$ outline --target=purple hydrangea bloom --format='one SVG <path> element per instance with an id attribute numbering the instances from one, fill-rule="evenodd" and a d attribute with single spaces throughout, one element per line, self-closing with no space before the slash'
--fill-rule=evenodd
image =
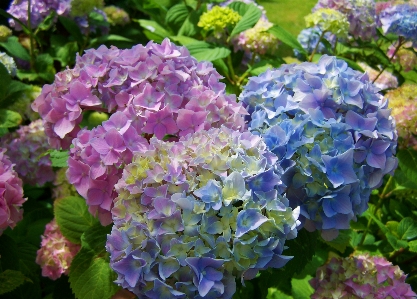
<path id="1" fill-rule="evenodd" d="M 413 43 L 417 43 L 417 5 L 405 4 L 401 4 L 388 7 L 380 13 L 379 18 L 382 25 L 382 28 L 385 34 L 392 33 L 402 37 L 413 42 Z"/>
<path id="2" fill-rule="evenodd" d="M 315 290 L 311 298 L 315 299 L 338 298 L 372 298 L 379 299 L 392 298 L 415 299 L 417 295 L 405 281 L 407 277 L 399 267 L 394 265 L 383 257 L 373 256 L 366 255 L 351 256 L 344 258 L 333 258 L 324 265 L 318 268 L 316 273 L 316 277 L 310 280 L 310 284 Z"/>
<path id="3" fill-rule="evenodd" d="M 285 169 L 282 179 L 287 188 L 286 195 L 293 207 L 301 206 L 301 214 L 305 220 L 305 227 L 311 230 L 320 229 L 324 238 L 335 237 L 339 229 L 349 229 L 349 223 L 366 210 L 371 190 L 380 186 L 384 175 L 388 173 L 392 174 L 397 165 L 397 160 L 394 156 L 396 148 L 397 138 L 394 122 L 387 107 L 387 101 L 378 93 L 379 89 L 370 82 L 367 75 L 351 69 L 345 62 L 324 54 L 318 63 L 308 63 L 285 65 L 275 70 L 270 70 L 256 77 L 251 77 L 239 98 L 244 104 L 250 114 L 247 118 L 249 131 L 263 137 L 269 149 L 279 157 L 278 163 Z"/>
<path id="4" fill-rule="evenodd" d="M 59 15 L 69 15 L 70 5 L 71 0 L 65 0 L 61 1 L 57 0 L 31 0 L 31 27 L 35 28 L 50 14 L 54 11 Z M 28 1 L 26 0 L 18 1 L 14 0 L 11 4 L 7 12 L 24 23 L 24 24 L 28 24 Z M 11 27 L 20 32 L 22 29 L 21 25 L 10 18 L 9 23 Z"/>
<path id="5" fill-rule="evenodd" d="M 313 9 L 313 11 L 323 8 L 329 8 L 337 10 L 346 15 L 350 24 L 349 32 L 353 37 L 357 38 L 361 38 L 363 40 L 371 40 L 377 38 L 377 33 L 378 21 L 376 13 L 375 0 L 319 0 Z"/>
<path id="6" fill-rule="evenodd" d="M 282 169 L 276 163 L 277 157 L 267 150 L 261 138 L 248 132 L 239 132 L 223 127 L 196 132 L 180 138 L 179 142 L 165 142 L 153 137 L 148 150 L 134 155 L 132 163 L 126 166 L 116 188 L 118 194 L 112 211 L 114 226 L 105 246 L 110 254 L 110 265 L 118 275 L 117 283 L 142 298 L 231 298 L 236 290 L 235 278 L 253 279 L 260 270 L 271 268 L 279 268 L 285 265 L 291 257 L 282 255 L 285 241 L 296 237 L 298 224 L 299 208 L 290 209 L 288 199 L 281 195 L 285 187 L 281 180 Z"/>
<path id="7" fill-rule="evenodd" d="M 19 175 L 25 184 L 36 185 L 42 186 L 46 183 L 54 180 L 55 174 L 52 168 L 52 163 L 48 155 L 44 156 L 43 155 L 49 148 L 48 142 L 43 127 L 42 120 L 36 120 L 26 126 L 23 126 L 15 132 L 2 137 L 0 140 L 4 146 L 8 151 L 7 153 L 11 160 L 15 165 L 15 170 Z"/>
<path id="8" fill-rule="evenodd" d="M 5 153 L 6 149 L 0 148 L 0 235 L 9 227 L 13 229 L 22 218 L 23 214 L 22 204 L 28 199 L 23 198 L 22 180 L 18 176 L 16 172 L 13 168 L 14 166 Z"/>
<path id="9" fill-rule="evenodd" d="M 139 45 L 127 50 L 120 50 L 114 47 L 108 49 L 103 46 L 96 50 L 88 50 L 84 56 L 78 57 L 76 67 L 57 74 L 54 84 L 45 86 L 41 95 L 35 100 L 33 107 L 44 117 L 47 135 L 52 146 L 68 148 L 71 139 L 73 146 L 70 151 L 68 177 L 70 182 L 87 201 L 92 214 L 98 213 L 103 224 L 111 223 L 110 211 L 115 195 L 113 188 L 115 183 L 120 177 L 125 164 L 130 163 L 134 152 L 142 152 L 148 148 L 148 138 L 155 136 L 159 139 L 167 138 L 173 140 L 190 133 L 224 125 L 234 129 L 243 129 L 244 125 L 243 115 L 247 113 L 235 96 L 225 94 L 225 85 L 219 82 L 220 76 L 209 62 L 198 62 L 191 56 L 185 47 L 178 47 L 166 39 L 161 45 L 151 42 L 145 46 Z M 83 111 L 103 107 L 112 114 L 109 119 L 93 130 L 79 129 Z"/>

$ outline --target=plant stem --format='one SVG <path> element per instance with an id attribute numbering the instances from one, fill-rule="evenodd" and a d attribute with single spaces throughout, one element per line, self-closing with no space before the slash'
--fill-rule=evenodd
<path id="1" fill-rule="evenodd" d="M 374 211 L 376 212 L 382 205 L 385 198 L 391 194 L 391 192 L 388 192 L 388 190 L 389 184 L 390 186 L 393 181 L 393 176 L 390 176 L 382 192 L 379 196 L 379 199 Z M 363 234 L 360 242 L 358 245 L 358 246 L 362 246 L 365 240 L 367 234 L 372 224 L 373 220 L 372 218 L 369 218 L 367 226 Z"/>
<path id="2" fill-rule="evenodd" d="M 229 68 L 231 80 L 231 82 L 234 86 L 236 84 L 235 80 L 236 76 L 234 70 L 231 58 L 231 56 L 230 54 L 227 58 L 227 64 Z"/>
<path id="3" fill-rule="evenodd" d="M 323 38 L 326 31 L 323 31 L 320 36 L 316 45 L 309 59 L 309 62 L 312 62 L 314 56 L 317 50 L 322 39 Z"/>
<path id="4" fill-rule="evenodd" d="M 398 40 L 398 44 L 393 53 L 389 59 L 389 63 L 391 63 L 392 59 L 396 56 L 395 55 L 404 43 L 404 38 L 400 36 Z M 373 83 L 377 82 L 376 81 L 381 75 L 385 70 L 387 67 L 387 65 L 385 65 L 380 71 L 373 81 L 371 82 Z"/>
<path id="5" fill-rule="evenodd" d="M 31 24 L 31 0 L 28 0 L 28 25 L 30 44 L 30 61 L 31 69 L 34 70 L 35 62 L 34 47 L 34 43 L 33 32 Z"/>

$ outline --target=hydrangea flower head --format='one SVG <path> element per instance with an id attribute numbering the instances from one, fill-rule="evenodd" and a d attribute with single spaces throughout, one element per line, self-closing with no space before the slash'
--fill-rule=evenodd
<path id="1" fill-rule="evenodd" d="M 50 159 L 48 155 L 44 156 L 43 155 L 49 148 L 48 142 L 44 130 L 42 120 L 37 120 L 26 126 L 23 126 L 14 133 L 4 136 L 1 140 L 9 152 L 7 152 L 11 160 L 15 165 L 15 170 L 26 184 L 43 186 L 47 182 L 53 181 L 55 176 Z"/>
<path id="2" fill-rule="evenodd" d="M 282 170 L 275 165 L 276 156 L 269 152 L 261 138 L 248 132 L 241 133 L 222 127 L 194 133 L 183 137 L 177 142 L 164 142 L 152 137 L 148 151 L 134 156 L 133 162 L 126 167 L 116 187 L 118 194 L 112 213 L 115 224 L 107 241 L 107 250 L 110 254 L 110 265 L 118 275 L 117 283 L 133 292 L 141 298 L 158 298 L 165 294 L 171 298 L 231 298 L 236 289 L 235 278 L 253 279 L 260 269 L 283 267 L 291 257 L 282 256 L 285 240 L 296 237 L 297 232 L 299 208 L 291 209 L 286 198 L 281 195 L 283 188 L 280 176 Z"/>
<path id="3" fill-rule="evenodd" d="M 360 38 L 363 40 L 370 40 L 376 38 L 377 34 L 376 30 L 378 25 L 375 0 L 319 0 L 313 9 L 314 12 L 319 9 L 328 8 L 334 9 L 344 14 L 347 18 L 349 22 L 349 34 L 356 38 Z"/>
<path id="4" fill-rule="evenodd" d="M 386 70 L 383 71 L 382 74 L 378 74 L 381 72 L 378 70 L 376 70 L 365 63 L 361 62 L 357 64 L 368 74 L 370 81 L 374 81 L 376 77 L 377 78 L 374 84 L 376 86 L 382 90 L 396 88 L 398 87 L 398 79 L 393 74 Z"/>
<path id="5" fill-rule="evenodd" d="M 10 37 L 12 35 L 12 31 L 7 26 L 1 25 L 0 26 L 0 42 L 6 42 L 9 36 Z"/>
<path id="6" fill-rule="evenodd" d="M 14 77 L 16 75 L 17 69 L 14 59 L 5 53 L 0 52 L 0 63 L 3 64 L 6 69 L 10 75 L 10 76 Z"/>
<path id="7" fill-rule="evenodd" d="M 118 7 L 114 6 L 110 5 L 112 6 L 105 6 L 103 10 L 107 16 L 108 20 L 111 25 L 125 25 L 129 23 L 130 19 L 128 13 L 124 10 Z"/>
<path id="8" fill-rule="evenodd" d="M 408 72 L 414 69 L 417 65 L 417 55 L 414 53 L 417 51 L 417 47 L 413 47 L 412 42 L 407 42 L 401 46 L 399 50 L 395 53 L 396 48 L 398 44 L 399 43 L 396 43 L 390 46 L 388 50 L 387 55 L 389 57 L 393 57 L 392 61 L 394 62 L 398 62 L 402 68 L 403 72 Z"/>
<path id="9" fill-rule="evenodd" d="M 415 43 L 417 43 L 417 5 L 407 4 L 402 4 L 398 5 L 394 5 L 387 8 L 380 13 L 379 18 L 382 25 L 382 28 L 385 34 L 390 33 L 395 34 Z"/>
<path id="10" fill-rule="evenodd" d="M 297 37 L 297 39 L 303 48 L 309 55 L 314 51 L 321 35 L 322 35 L 322 30 L 318 27 L 312 27 L 303 29 Z M 336 36 L 329 32 L 325 32 L 324 36 L 323 38 L 327 40 L 333 47 L 336 41 Z M 321 54 L 329 54 L 328 50 L 321 41 L 315 52 Z M 299 50 L 294 49 L 294 53 L 298 58 L 300 55 Z"/>
<path id="11" fill-rule="evenodd" d="M 31 10 L 30 14 L 31 18 L 31 27 L 35 28 L 50 14 L 54 11 L 59 15 L 69 15 L 70 4 L 71 0 L 32 0 L 31 3 Z M 7 12 L 15 17 L 25 24 L 29 23 L 28 22 L 28 0 L 15 0 L 11 3 Z M 21 25 L 13 20 L 14 19 L 9 19 L 9 23 L 11 27 L 20 32 L 22 29 Z"/>
<path id="12" fill-rule="evenodd" d="M 235 2 L 241 2 L 249 5 L 252 4 L 254 5 L 261 10 L 262 14 L 262 19 L 263 17 L 266 21 L 267 20 L 265 8 L 261 5 L 260 5 L 254 0 L 227 0 L 220 3 L 217 3 L 215 4 L 221 7 L 225 7 Z M 208 2 L 207 9 L 210 10 L 213 8 L 213 4 L 209 3 Z"/>
<path id="13" fill-rule="evenodd" d="M 22 180 L 18 176 L 16 172 L 13 168 L 13 164 L 5 153 L 6 149 L 0 149 L 0 235 L 9 227 L 14 228 L 18 222 L 22 219 L 23 211 L 21 207 L 26 200 L 23 196 Z"/>
<path id="14" fill-rule="evenodd" d="M 245 31 L 240 33 L 238 38 L 234 41 L 235 45 L 235 50 L 242 50 L 247 53 L 251 53 L 260 55 L 264 55 L 267 53 L 274 54 L 278 48 L 280 41 L 272 34 L 266 31 L 274 25 L 264 18 L 261 18 L 254 27 Z"/>
<path id="15" fill-rule="evenodd" d="M 146 46 L 138 45 L 128 50 L 120 50 L 114 47 L 109 49 L 103 46 L 96 50 L 88 50 L 84 56 L 78 57 L 75 68 L 58 74 L 54 85 L 44 87 L 42 94 L 34 103 L 33 107 L 39 112 L 46 122 L 46 131 L 52 145 L 68 147 L 67 143 L 78 133 L 70 152 L 68 175 L 69 181 L 86 200 L 92 214 L 98 213 L 103 224 L 111 223 L 110 211 L 115 195 L 113 188 L 122 173 L 123 165 L 131 162 L 133 152 L 146 150 L 148 146 L 148 139 L 153 136 L 159 139 L 167 138 L 173 140 L 190 133 L 224 125 L 237 130 L 244 128 L 243 115 L 247 113 L 241 104 L 236 102 L 235 95 L 225 95 L 225 84 L 218 82 L 221 77 L 209 62 L 198 63 L 189 53 L 185 47 L 177 47 L 167 39 L 160 45 L 150 41 Z M 91 130 L 79 130 L 83 110 L 104 106 L 110 114 L 110 118 L 101 125 Z"/>
<path id="16" fill-rule="evenodd" d="M 320 229 L 323 237 L 329 239 L 337 236 L 338 230 L 349 228 L 349 223 L 366 210 L 371 190 L 380 186 L 384 175 L 393 172 L 397 165 L 397 160 L 394 156 L 397 138 L 393 119 L 387 106 L 387 101 L 378 93 L 379 89 L 370 82 L 367 75 L 351 69 L 345 62 L 324 54 L 318 63 L 305 62 L 300 64 L 284 65 L 275 70 L 270 70 L 258 76 L 250 78 L 239 98 L 244 104 L 251 116 L 247 117 L 249 131 L 263 137 L 269 149 L 278 156 L 278 162 L 285 171 L 281 179 L 287 187 L 286 195 L 293 207 L 301 206 L 301 214 L 305 220 L 305 227 L 310 230 Z"/>
<path id="17" fill-rule="evenodd" d="M 218 38 L 222 37 L 226 28 L 235 26 L 241 18 L 240 14 L 228 7 L 214 6 L 212 9 L 202 14 L 199 21 L 197 25 L 207 32 L 213 29 L 213 35 Z"/>
<path id="18" fill-rule="evenodd" d="M 62 274 L 68 274 L 69 268 L 75 255 L 77 254 L 80 249 L 80 245 L 71 243 L 70 241 L 63 236 L 54 218 L 51 222 L 46 225 L 44 233 L 42 236 L 41 247 L 37 252 L 36 263 L 42 267 L 42 276 L 47 277 L 53 280 L 60 278 Z"/>
<path id="19" fill-rule="evenodd" d="M 315 291 L 311 298 L 314 299 L 339 298 L 372 298 L 379 299 L 392 298 L 415 299 L 417 295 L 405 281 L 406 277 L 404 273 L 399 267 L 394 265 L 383 257 L 364 255 L 358 255 L 344 258 L 333 258 L 324 265 L 318 268 L 316 273 L 316 277 L 309 281 Z"/>
<path id="20" fill-rule="evenodd" d="M 14 111 L 18 112 L 25 120 L 35 121 L 35 120 L 39 119 L 39 114 L 32 110 L 31 105 L 36 98 L 40 95 L 42 88 L 38 86 L 34 85 L 27 85 L 27 89 L 22 92 L 15 102 L 8 106 L 8 109 Z"/>
<path id="21" fill-rule="evenodd" d="M 392 114 L 395 119 L 397 128 L 398 134 L 403 140 L 400 144 L 403 148 L 414 147 L 416 143 L 414 135 L 417 134 L 416 126 L 417 128 L 417 97 L 416 93 L 417 85 L 412 83 L 406 83 L 395 89 L 388 91 L 385 95 L 389 101 L 389 106 L 392 110 Z"/>
<path id="22" fill-rule="evenodd" d="M 326 8 L 321 8 L 310 14 L 305 17 L 306 25 L 308 27 L 318 27 L 323 32 L 330 32 L 338 37 L 346 37 L 348 33 L 349 25 L 348 19 L 345 15 L 334 9 Z"/>

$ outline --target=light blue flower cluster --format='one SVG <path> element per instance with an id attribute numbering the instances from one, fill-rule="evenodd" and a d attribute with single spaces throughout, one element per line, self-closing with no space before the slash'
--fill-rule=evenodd
<path id="1" fill-rule="evenodd" d="M 297 39 L 303 48 L 308 54 L 312 53 L 316 46 L 323 31 L 318 27 L 307 28 L 302 30 L 298 36 Z M 336 40 L 336 36 L 329 32 L 326 32 L 323 38 L 329 42 L 332 47 L 334 47 Z M 329 54 L 329 51 L 321 41 L 316 50 L 316 54 Z M 297 58 L 303 59 L 302 55 L 298 50 L 294 49 L 294 52 Z"/>
<path id="2" fill-rule="evenodd" d="M 284 65 L 275 70 L 271 70 L 250 79 L 239 98 L 246 106 L 250 115 L 247 120 L 250 131 L 263 137 L 269 149 L 278 156 L 280 164 L 284 170 L 282 181 L 287 186 L 286 195 L 292 207 L 301 206 L 301 214 L 305 219 L 305 227 L 310 230 L 320 229 L 323 237 L 329 239 L 336 237 L 339 229 L 349 229 L 349 223 L 366 210 L 371 190 L 381 185 L 383 176 L 394 171 L 397 165 L 397 160 L 394 156 L 397 138 L 394 122 L 387 107 L 387 103 L 379 93 L 377 88 L 370 82 L 367 75 L 351 69 L 345 62 L 330 56 L 324 55 L 317 64 L 307 62 L 297 65 Z"/>
<path id="3" fill-rule="evenodd" d="M 133 162 L 124 169 L 123 177 L 116 186 L 118 194 L 112 211 L 114 223 L 112 231 L 107 240 L 106 248 L 110 255 L 110 265 L 118 275 L 117 283 L 142 298 L 231 298 L 236 290 L 235 278 L 253 279 L 260 269 L 283 267 L 291 257 L 282 255 L 285 241 L 297 237 L 299 207 L 290 209 L 288 199 L 281 195 L 284 188 L 280 178 L 283 170 L 276 164 L 277 157 L 267 150 L 261 138 L 248 132 L 242 133 L 223 127 L 201 131 L 182 137 L 179 142 L 163 142 L 154 137 L 150 140 L 150 149 L 143 154 L 135 154 Z"/>
<path id="4" fill-rule="evenodd" d="M 407 40 L 412 41 L 415 45 L 417 42 L 417 6 L 410 4 L 404 4 L 400 5 L 395 5 L 387 8 L 380 13 L 379 17 L 384 33 L 392 33 L 403 37 Z"/>

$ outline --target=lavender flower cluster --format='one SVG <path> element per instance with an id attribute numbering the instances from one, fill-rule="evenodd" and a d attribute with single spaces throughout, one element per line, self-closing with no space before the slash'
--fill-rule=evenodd
<path id="1" fill-rule="evenodd" d="M 389 6 L 380 12 L 379 19 L 382 25 L 382 28 L 385 34 L 392 33 L 402 37 L 407 40 L 412 41 L 416 46 L 417 42 L 417 5 L 409 4 L 401 4 L 397 5 Z"/>
<path id="2" fill-rule="evenodd" d="M 319 9 L 328 8 L 334 9 L 346 15 L 350 24 L 349 33 L 356 38 L 360 38 L 364 40 L 371 40 L 377 37 L 377 33 L 378 21 L 376 12 L 375 1 L 373 0 L 319 0 L 313 9 L 314 12 Z"/>
<path id="3" fill-rule="evenodd" d="M 30 14 L 31 19 L 30 20 L 30 26 L 35 29 L 44 19 L 54 11 L 59 15 L 65 16 L 69 15 L 70 8 L 70 4 L 71 0 L 65 0 L 61 1 L 57 0 L 37 0 L 31 1 Z M 14 0 L 11 4 L 7 12 L 12 15 L 26 25 L 28 24 L 28 0 L 21 0 L 23 1 Z M 21 32 L 22 28 L 21 25 L 13 19 L 10 19 L 9 22 L 10 26 L 16 30 Z"/>
<path id="4" fill-rule="evenodd" d="M 0 235 L 9 227 L 14 228 L 18 222 L 22 219 L 23 211 L 21 207 L 26 200 L 23 196 L 22 182 L 13 168 L 14 166 L 5 153 L 5 149 L 0 148 Z"/>
<path id="5" fill-rule="evenodd" d="M 245 109 L 236 100 L 235 95 L 225 95 L 225 85 L 219 82 L 220 76 L 209 62 L 198 63 L 189 53 L 185 47 L 177 47 L 167 39 L 161 45 L 151 42 L 145 46 L 139 45 L 127 50 L 120 50 L 114 47 L 108 49 L 103 46 L 96 50 L 89 50 L 82 57 L 78 57 L 75 68 L 58 74 L 53 85 L 44 87 L 42 94 L 33 105 L 44 118 L 47 133 L 53 146 L 67 147 L 73 136 L 78 133 L 70 152 L 68 176 L 70 182 L 86 200 L 92 214 L 98 214 L 103 225 L 111 223 L 110 211 L 115 195 L 113 189 L 114 185 L 121 176 L 124 164 L 130 163 L 134 152 L 147 149 L 149 137 L 155 136 L 159 139 L 167 138 L 173 140 L 190 133 L 224 125 L 236 129 L 243 129 Z M 114 113 L 107 121 L 93 130 L 79 129 L 83 110 L 103 107 L 110 113 Z"/>
<path id="6" fill-rule="evenodd" d="M 42 186 L 47 182 L 53 181 L 55 177 L 51 162 L 48 155 L 43 155 L 49 148 L 48 142 L 44 130 L 42 120 L 36 120 L 29 124 L 30 125 L 20 127 L 16 132 L 9 134 L 1 138 L 0 141 L 4 144 L 11 161 L 15 164 L 15 170 L 19 175 L 25 184 L 36 185 Z"/>
<path id="7" fill-rule="evenodd" d="M 417 295 L 405 281 L 406 277 L 404 273 L 399 267 L 394 265 L 383 257 L 364 255 L 358 255 L 345 258 L 333 258 L 324 265 L 316 270 L 316 277 L 309 281 L 315 291 L 311 298 L 314 299 L 339 298 L 368 298 L 383 299 L 388 298 L 415 299 Z"/>
<path id="8" fill-rule="evenodd" d="M 301 206 L 301 214 L 305 220 L 305 227 L 310 230 L 320 229 L 323 237 L 329 239 L 336 237 L 339 229 L 349 229 L 349 222 L 366 210 L 371 190 L 380 186 L 384 175 L 393 172 L 397 165 L 397 160 L 394 156 L 396 148 L 397 135 L 387 102 L 369 80 L 367 75 L 351 69 L 344 61 L 324 55 L 317 64 L 307 62 L 297 65 L 284 65 L 278 69 L 266 72 L 250 79 L 239 98 L 244 104 L 250 114 L 247 118 L 250 131 L 263 137 L 269 149 L 279 157 L 279 163 L 285 171 L 281 179 L 287 187 L 286 194 L 292 207 Z"/>
<path id="9" fill-rule="evenodd" d="M 75 255 L 77 254 L 81 247 L 80 245 L 72 243 L 63 236 L 54 217 L 54 219 L 46 225 L 44 233 L 42 236 L 41 247 L 37 252 L 36 263 L 42 267 L 42 276 L 55 280 L 59 278 L 64 274 L 68 275 L 69 268 Z"/>
<path id="10" fill-rule="evenodd" d="M 281 168 L 275 164 L 277 157 L 267 150 L 261 138 L 248 132 L 242 133 L 223 127 L 196 132 L 183 137 L 177 142 L 165 142 L 152 137 L 149 150 L 134 155 L 132 163 L 125 167 L 122 178 L 116 186 L 118 196 L 112 210 L 114 225 L 107 241 L 107 250 L 110 254 L 110 265 L 118 275 L 117 283 L 142 298 L 231 298 L 236 289 L 235 278 L 253 279 L 260 269 L 283 267 L 291 257 L 283 256 L 285 240 L 295 238 L 297 234 L 299 208 L 291 209 L 288 200 L 282 195 Z"/>

